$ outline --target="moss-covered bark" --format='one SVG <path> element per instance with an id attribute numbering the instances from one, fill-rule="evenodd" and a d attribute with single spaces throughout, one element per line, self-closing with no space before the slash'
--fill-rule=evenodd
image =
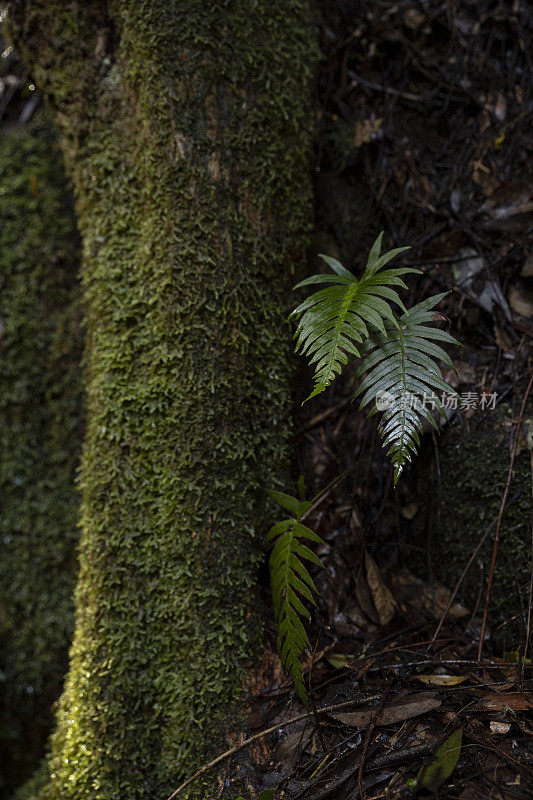
<path id="1" fill-rule="evenodd" d="M 82 464 L 83 524 L 75 635 L 70 670 L 53 745 L 50 797 L 111 799 L 164 797 L 236 725 L 234 703 L 242 694 L 246 664 L 258 635 L 253 590 L 264 490 L 282 468 L 287 454 L 290 340 L 284 302 L 284 283 L 303 251 L 310 215 L 310 85 L 317 54 L 307 0 L 217 0 L 213 2 L 143 0 L 79 4 L 35 0 L 9 3 L 11 29 L 38 81 L 55 105 L 76 190 L 78 217 L 84 241 L 83 285 L 87 315 L 86 369 L 88 398 L 88 429 Z"/>
<path id="2" fill-rule="evenodd" d="M 416 468 L 420 477 L 420 496 L 433 497 L 436 502 L 434 518 L 439 520 L 438 530 L 432 534 L 429 553 L 434 575 L 453 589 L 471 555 L 487 528 L 498 516 L 508 474 L 512 433 L 516 424 L 517 410 L 503 403 L 494 410 L 487 410 L 469 432 L 453 428 L 444 435 L 439 443 L 440 482 L 435 477 L 436 468 L 428 463 L 433 457 L 428 453 L 424 462 Z M 492 638 L 499 649 L 514 650 L 525 642 L 531 561 L 531 462 L 527 436 L 531 423 L 531 402 L 526 413 L 515 464 L 508 505 L 502 517 L 498 555 L 491 594 L 489 617 Z M 492 533 L 480 551 L 459 593 L 459 598 L 472 612 L 478 608 L 478 619 L 482 616 L 493 545 Z M 427 561 L 423 555 L 414 557 L 417 572 L 427 578 Z M 420 529 L 423 514 L 413 525 L 419 545 L 423 535 Z M 436 486 L 440 486 L 440 496 L 435 498 Z"/>
<path id="3" fill-rule="evenodd" d="M 0 314 L 3 331 L 0 348 L 0 796 L 6 797 L 15 784 L 20 783 L 42 755 L 52 719 L 51 706 L 61 690 L 73 622 L 72 595 L 74 579 L 74 552 L 78 534 L 78 496 L 74 483 L 81 439 L 79 359 L 82 351 L 79 328 L 78 243 L 70 197 L 66 194 L 61 155 L 49 116 L 40 110 L 29 125 L 21 130 L 3 125 L 0 136 Z"/>

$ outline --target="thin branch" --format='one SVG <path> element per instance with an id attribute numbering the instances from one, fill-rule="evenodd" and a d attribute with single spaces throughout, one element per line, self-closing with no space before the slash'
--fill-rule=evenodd
<path id="1" fill-rule="evenodd" d="M 376 714 L 373 718 L 369 727 L 365 740 L 359 767 L 357 780 L 359 792 L 360 800 L 365 800 L 365 796 L 362 781 L 366 757 L 372 736 L 377 723 L 386 705 L 392 686 L 392 682 L 387 688 L 381 702 L 378 710 Z"/>
<path id="2" fill-rule="evenodd" d="M 529 589 L 528 607 L 526 631 L 525 644 L 524 651 L 522 656 L 521 673 L 521 683 L 524 684 L 524 669 L 528 652 L 529 646 L 531 620 L 531 616 L 533 596 L 533 525 L 531 534 L 532 538 L 530 582 Z M 531 467 L 531 480 L 532 484 L 531 489 L 533 498 L 533 451 L 530 455 Z"/>
<path id="3" fill-rule="evenodd" d="M 509 492 L 513 474 L 514 463 L 518 444 L 520 428 L 530 390 L 533 383 L 533 373 L 529 381 L 523 400 L 517 423 L 515 427 L 509 467 L 506 483 L 497 520 L 492 556 L 485 599 L 485 604 L 478 646 L 477 659 L 481 661 L 482 652 L 490 599 L 491 590 L 493 579 L 498 548 L 501 523 Z"/>
<path id="4" fill-rule="evenodd" d="M 386 94 L 397 96 L 408 100 L 417 103 L 421 102 L 423 98 L 421 96 L 399 90 L 367 80 L 352 70 L 349 70 L 349 75 L 352 80 L 349 88 L 354 88 L 359 84 L 367 88 L 382 92 Z"/>
<path id="5" fill-rule="evenodd" d="M 444 611 L 441 616 L 436 630 L 430 643 L 427 649 L 427 653 L 435 643 L 441 630 L 443 624 L 453 604 L 457 594 L 479 551 L 497 522 L 497 516 L 490 524 L 485 531 L 478 544 L 472 553 L 460 577 L 457 582 Z"/>
<path id="6" fill-rule="evenodd" d="M 285 721 L 277 724 L 250 737 L 240 744 L 233 747 L 210 762 L 206 764 L 179 786 L 166 800 L 173 800 L 188 786 L 195 780 L 203 775 L 211 769 L 226 760 L 233 755 L 251 744 L 261 738 L 309 717 L 308 713 L 304 713 Z M 381 695 L 374 695 L 369 697 L 358 699 L 354 699 L 322 708 L 316 710 L 316 714 L 320 715 L 355 705 L 361 705 L 381 699 Z"/>

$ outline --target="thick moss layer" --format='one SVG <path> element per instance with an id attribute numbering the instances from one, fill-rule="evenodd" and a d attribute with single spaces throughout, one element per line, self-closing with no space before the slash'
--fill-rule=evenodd
<path id="1" fill-rule="evenodd" d="M 51 768 L 53 797 L 116 800 L 164 797 L 239 725 L 234 712 L 258 630 L 253 601 L 265 489 L 283 469 L 287 455 L 290 343 L 284 293 L 294 262 L 303 256 L 310 220 L 311 80 L 317 56 L 306 0 L 220 0 L 211 3 L 152 0 L 111 3 L 111 17 L 100 16 L 99 5 L 43 3 L 11 3 L 12 30 L 19 31 L 37 79 L 56 105 L 76 190 L 79 222 L 84 238 L 83 282 L 87 312 L 88 431 L 82 459 L 83 528 L 74 643 L 67 687 L 61 703 Z M 206 796 L 196 787 L 189 796 Z"/>
<path id="2" fill-rule="evenodd" d="M 469 558 L 490 523 L 497 518 L 507 478 L 510 456 L 509 447 L 516 416 L 508 404 L 502 403 L 495 411 L 486 411 L 484 419 L 468 434 L 453 429 L 439 441 L 439 456 L 441 479 L 440 521 L 438 535 L 433 535 L 431 541 L 431 559 L 435 576 L 453 589 Z M 509 496 L 510 501 L 502 519 L 498 554 L 491 596 L 489 619 L 492 635 L 500 649 L 514 650 L 525 641 L 525 633 L 531 564 L 531 522 L 532 516 L 530 455 L 525 435 L 520 441 L 520 450 L 515 462 L 514 476 Z M 478 617 L 482 615 L 485 598 L 485 591 L 492 554 L 493 538 L 491 534 L 472 567 L 458 597 L 472 612 L 478 604 Z M 532 408 L 529 412 L 530 425 Z"/>
<path id="3" fill-rule="evenodd" d="M 80 374 L 79 288 L 77 283 L 78 241 L 72 210 L 72 201 L 66 193 L 61 154 L 52 130 L 52 120 L 39 111 L 30 125 L 19 131 L 3 126 L 0 137 L 0 313 L 3 329 L 0 353 L 0 797 L 7 797 L 13 786 L 21 782 L 42 755 L 52 720 L 51 706 L 59 694 L 67 664 L 67 649 L 73 626 L 72 594 L 75 574 L 74 561 L 79 505 L 74 483 L 80 448 Z"/>

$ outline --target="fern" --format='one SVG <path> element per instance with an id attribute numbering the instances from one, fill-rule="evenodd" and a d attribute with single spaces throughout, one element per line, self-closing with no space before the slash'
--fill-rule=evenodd
<path id="1" fill-rule="evenodd" d="M 354 396 L 362 396 L 360 404 L 361 410 L 380 397 L 389 404 L 382 416 L 381 433 L 384 446 L 393 464 L 395 486 L 405 465 L 418 450 L 424 418 L 438 431 L 437 425 L 426 403 L 427 398 L 446 419 L 444 407 L 435 392 L 455 393 L 444 381 L 436 360 L 442 361 L 453 369 L 453 364 L 449 356 L 436 342 L 459 344 L 455 338 L 447 332 L 424 325 L 434 319 L 434 308 L 447 293 L 443 293 L 425 300 L 404 313 L 398 320 L 385 320 L 385 332 L 374 328 L 361 350 L 367 354 L 357 370 L 355 381 L 362 379 Z M 370 415 L 379 409 L 375 406 Z"/>
<path id="2" fill-rule="evenodd" d="M 298 284 L 295 289 L 315 284 L 332 284 L 316 292 L 300 304 L 290 315 L 299 319 L 295 335 L 297 340 L 296 351 L 309 358 L 309 363 L 315 365 L 315 386 L 307 400 L 324 391 L 341 371 L 348 360 L 348 355 L 361 356 L 359 345 L 369 336 L 368 323 L 385 335 L 385 319 L 393 323 L 395 319 L 391 306 L 393 302 L 405 312 L 404 306 L 393 286 L 407 288 L 400 276 L 420 271 L 410 268 L 383 269 L 392 258 L 409 248 L 404 247 L 395 249 L 380 256 L 382 232 L 376 240 L 370 252 L 366 267 L 360 280 L 342 266 L 336 259 L 320 255 L 336 274 L 323 274 L 311 276 Z"/>
<path id="3" fill-rule="evenodd" d="M 332 284 L 310 296 L 292 312 L 299 319 L 295 335 L 297 352 L 308 356 L 310 363 L 315 365 L 315 386 L 308 399 L 322 392 L 342 370 L 350 355 L 363 359 L 356 373 L 356 381 L 360 381 L 355 397 L 361 396 L 361 410 L 384 396 L 389 401 L 382 417 L 381 436 L 394 470 L 395 486 L 405 465 L 418 450 L 424 419 L 438 429 L 426 401 L 428 397 L 445 418 L 444 407 L 435 392 L 455 394 L 443 380 L 438 361 L 453 367 L 451 359 L 438 343 L 459 344 L 448 332 L 425 325 L 435 319 L 434 308 L 447 293 L 436 295 L 407 310 L 393 287 L 407 288 L 400 276 L 421 271 L 411 268 L 383 269 L 391 259 L 408 248 L 401 247 L 380 255 L 382 233 L 372 247 L 362 278 L 358 280 L 335 259 L 323 256 L 335 275 L 315 275 L 299 283 L 297 288 L 315 284 Z M 279 650 L 283 662 L 304 705 L 308 707 L 300 655 L 311 646 L 301 619 L 309 615 L 303 600 L 315 604 L 316 587 L 301 559 L 322 566 L 321 562 L 303 541 L 322 543 L 321 538 L 301 522 L 312 503 L 305 500 L 300 485 L 300 500 L 280 492 L 268 491 L 272 498 L 290 513 L 290 517 L 274 525 L 267 534 L 267 542 L 274 545 L 269 562 Z M 404 312 L 399 318 L 393 309 L 393 303 Z M 379 410 L 377 404 L 371 414 Z"/>
<path id="4" fill-rule="evenodd" d="M 342 370 L 350 355 L 358 358 L 367 354 L 356 374 L 356 381 L 362 379 L 355 396 L 362 395 L 361 409 L 383 396 L 388 397 L 390 405 L 384 411 L 381 430 L 384 445 L 393 464 L 395 486 L 405 465 L 418 450 L 424 419 L 437 428 L 430 409 L 426 405 L 428 392 L 432 403 L 445 417 L 444 407 L 435 394 L 435 390 L 455 394 L 443 380 L 437 361 L 441 361 L 454 368 L 450 358 L 436 342 L 459 344 L 449 333 L 424 325 L 433 320 L 433 309 L 446 293 L 434 296 L 407 311 L 393 286 L 407 288 L 400 276 L 421 271 L 411 268 L 383 269 L 393 257 L 409 248 L 401 247 L 380 255 L 382 232 L 373 245 L 362 277 L 359 281 L 335 259 L 322 256 L 334 271 L 334 275 L 315 275 L 299 283 L 297 288 L 314 284 L 332 284 L 310 296 L 291 313 L 299 319 L 295 335 L 297 352 L 307 356 L 315 371 L 315 387 L 308 399 L 322 392 Z M 399 319 L 392 307 L 392 302 L 400 307 L 404 314 Z"/>
<path id="5" fill-rule="evenodd" d="M 319 566 L 323 566 L 321 562 L 303 541 L 323 543 L 322 539 L 302 523 L 302 518 L 311 506 L 312 501 L 300 500 L 280 492 L 268 490 L 269 495 L 280 505 L 290 513 L 290 517 L 274 525 L 267 534 L 267 543 L 273 544 L 269 563 L 276 624 L 278 633 L 277 646 L 284 666 L 294 682 L 295 690 L 307 709 L 308 703 L 300 657 L 305 650 L 310 649 L 310 643 L 300 617 L 307 617 L 309 613 L 303 603 L 304 599 L 316 606 L 313 594 L 317 591 L 309 572 L 302 562 L 302 558 Z"/>

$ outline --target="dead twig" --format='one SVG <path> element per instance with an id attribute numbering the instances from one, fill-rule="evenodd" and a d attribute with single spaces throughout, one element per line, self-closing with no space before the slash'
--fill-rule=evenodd
<path id="1" fill-rule="evenodd" d="M 357 779 L 360 799 L 364 800 L 364 793 L 362 781 L 366 757 L 371 738 L 376 725 L 384 709 L 393 684 L 389 684 L 386 690 L 376 714 L 370 725 L 366 736 L 360 763 L 358 773 L 358 777 Z"/>
<path id="2" fill-rule="evenodd" d="M 318 492 L 312 502 L 312 504 L 306 512 L 301 516 L 300 521 L 302 521 L 309 517 L 316 509 L 330 494 L 336 486 L 350 474 L 353 472 L 363 458 L 360 458 L 353 464 L 330 482 L 325 488 Z"/>
<path id="3" fill-rule="evenodd" d="M 531 622 L 531 615 L 533 596 L 533 525 L 532 528 L 532 539 L 531 562 L 530 584 L 529 586 L 528 607 L 525 643 L 521 666 L 521 683 L 523 686 L 524 680 L 524 672 L 527 655 L 529 647 L 530 630 Z M 533 451 L 530 455 L 531 467 L 532 495 L 533 497 Z"/>
<path id="4" fill-rule="evenodd" d="M 517 423 L 515 427 L 509 467 L 506 483 L 497 520 L 493 548 L 492 556 L 485 599 L 485 604 L 478 645 L 477 658 L 481 661 L 482 652 L 492 585 L 499 542 L 499 537 L 502 518 L 510 488 L 519 437 L 519 433 L 527 401 L 533 382 L 533 373 L 529 381 L 523 400 Z"/>
<path id="5" fill-rule="evenodd" d="M 311 789 L 317 785 L 323 777 L 305 785 L 293 798 L 293 800 L 300 800 L 303 796 L 312 800 L 324 800 L 329 797 L 331 798 L 338 789 L 360 768 L 360 758 L 347 768 L 330 780 L 318 791 L 311 792 Z M 426 744 L 422 744 L 378 756 L 367 765 L 367 772 L 388 768 L 411 762 L 417 759 L 431 754 L 431 748 Z"/>
<path id="6" fill-rule="evenodd" d="M 204 765 L 195 773 L 182 783 L 166 800 L 173 800 L 188 786 L 194 781 L 222 762 L 259 739 L 309 717 L 308 713 L 304 713 L 275 725 L 250 737 L 240 744 L 231 748 L 210 762 Z M 337 710 L 355 705 L 360 705 L 378 700 L 382 695 L 374 695 L 364 698 L 351 700 L 318 709 L 315 714 L 319 715 L 326 714 Z"/>
<path id="7" fill-rule="evenodd" d="M 416 103 L 422 102 L 423 98 L 419 95 L 394 89 L 390 87 L 366 80 L 352 70 L 349 70 L 349 74 L 352 79 L 349 88 L 354 88 L 359 84 L 367 88 L 382 92 L 386 94 L 397 96 Z"/>
<path id="8" fill-rule="evenodd" d="M 457 594 L 479 551 L 485 542 L 488 536 L 493 529 L 497 521 L 496 517 L 487 528 L 485 531 L 478 544 L 472 553 L 456 584 L 444 611 L 441 616 L 436 630 L 430 643 L 427 649 L 427 653 L 432 648 L 436 641 L 441 630 L 443 624 L 455 600 Z"/>
<path id="9" fill-rule="evenodd" d="M 354 400 L 351 396 L 337 403 L 314 416 L 313 418 L 300 427 L 296 433 L 297 436 L 311 429 L 332 415 L 343 409 L 343 408 Z"/>
<path id="10" fill-rule="evenodd" d="M 315 721 L 316 729 L 320 744 L 323 753 L 327 753 L 327 750 L 320 722 L 317 711 L 317 708 L 312 683 L 312 674 L 316 653 L 320 639 L 320 634 L 317 638 L 311 657 L 311 662 L 309 668 L 308 674 L 309 696 L 312 710 Z"/>

